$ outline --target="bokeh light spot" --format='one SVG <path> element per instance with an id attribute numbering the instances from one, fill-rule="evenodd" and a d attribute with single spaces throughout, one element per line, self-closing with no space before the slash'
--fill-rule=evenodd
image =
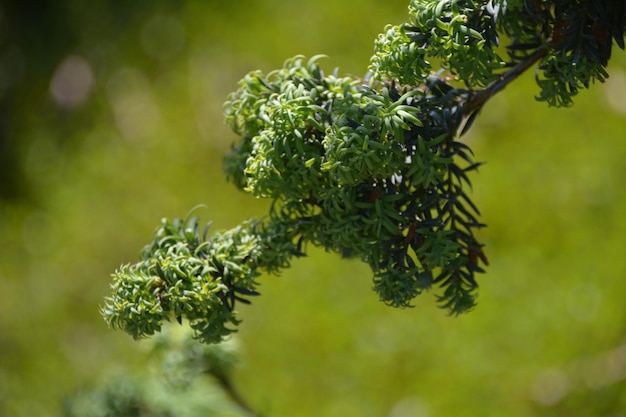
<path id="1" fill-rule="evenodd" d="M 64 108 L 72 108 L 81 105 L 88 97 L 92 89 L 94 81 L 94 76 L 93 71 L 89 63 L 81 57 L 76 55 L 70 55 L 63 60 L 56 69 L 52 77 L 50 84 L 50 93 L 57 104 Z"/>
<path id="2" fill-rule="evenodd" d="M 409 397 L 401 400 L 396 403 L 393 407 L 388 417 L 427 417 L 430 415 L 429 413 L 427 404 L 422 400 L 416 397 Z"/>
<path id="3" fill-rule="evenodd" d="M 570 381 L 563 371 L 555 369 L 548 369 L 537 376 L 531 388 L 531 397 L 535 402 L 546 406 L 556 404 L 567 395 L 570 389 Z"/>
<path id="4" fill-rule="evenodd" d="M 626 95 L 626 72 L 620 69 L 614 69 L 605 84 L 604 89 L 606 101 L 613 110 L 622 115 L 626 116 L 626 100 L 623 99 Z"/>
<path id="5" fill-rule="evenodd" d="M 137 70 L 127 68 L 119 71 L 112 76 L 107 85 L 108 98 L 113 110 L 116 126 L 124 138 L 130 142 L 143 145 L 150 145 L 154 144 L 160 116 L 159 110 L 152 94 L 152 87 L 143 73 Z"/>

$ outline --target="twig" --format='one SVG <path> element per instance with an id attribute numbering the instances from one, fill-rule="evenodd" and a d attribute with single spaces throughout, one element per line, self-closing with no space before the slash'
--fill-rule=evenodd
<path id="1" fill-rule="evenodd" d="M 463 107 L 463 115 L 470 116 L 478 110 L 491 98 L 497 93 L 505 88 L 510 83 L 541 59 L 548 54 L 549 50 L 547 47 L 543 47 L 538 49 L 524 60 L 520 62 L 504 73 L 496 80 L 486 87 L 471 94 L 469 98 L 465 103 Z"/>
<path id="2" fill-rule="evenodd" d="M 262 415 L 251 408 L 250 406 L 234 387 L 229 377 L 223 373 L 219 373 L 211 372 L 211 373 L 217 380 L 219 384 L 227 395 L 231 398 L 230 399 L 242 409 L 246 411 L 250 416 L 255 417 L 262 417 Z"/>

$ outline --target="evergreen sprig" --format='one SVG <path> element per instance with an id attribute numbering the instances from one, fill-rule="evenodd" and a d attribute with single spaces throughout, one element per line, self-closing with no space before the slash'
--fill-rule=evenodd
<path id="1" fill-rule="evenodd" d="M 477 169 L 468 146 L 454 140 L 464 120 L 463 104 L 469 96 L 467 90 L 458 90 L 441 79 L 431 78 L 422 89 L 399 89 L 395 83 L 386 84 L 373 77 L 368 83 L 355 79 L 324 75 L 315 57 L 307 61 L 301 56 L 285 62 L 284 68 L 267 75 L 255 71 L 243 79 L 238 90 L 230 96 L 226 106 L 227 121 L 243 139 L 227 158 L 226 173 L 236 185 L 258 197 L 274 197 L 277 207 L 270 215 L 275 224 L 296 224 L 300 243 L 311 242 L 328 250 L 360 258 L 369 264 L 374 272 L 374 287 L 384 302 L 397 307 L 407 307 L 414 297 L 435 283 L 455 288 L 441 296 L 442 303 L 454 313 L 466 311 L 474 305 L 475 273 L 481 271 L 474 253 L 482 253 L 481 245 L 475 238 L 475 230 L 483 226 L 477 220 L 478 211 L 462 187 L 469 184 L 468 172 Z"/>
<path id="2" fill-rule="evenodd" d="M 293 257 L 303 256 L 308 243 L 367 263 L 373 271 L 373 287 L 383 302 L 394 307 L 409 307 L 415 297 L 434 286 L 442 288 L 437 296 L 440 305 L 454 315 L 465 312 L 475 306 L 477 286 L 476 276 L 488 262 L 476 232 L 484 226 L 479 219 L 479 211 L 468 194 L 469 174 L 479 167 L 468 145 L 458 140 L 471 125 L 484 103 L 526 70 L 537 65 L 538 99 L 556 106 L 569 106 L 578 89 L 604 79 L 613 41 L 623 49 L 626 4 L 622 1 L 538 1 L 412 0 L 409 7 L 410 19 L 406 24 L 390 26 L 376 39 L 367 79 L 324 74 L 319 64 L 320 55 L 307 60 L 300 55 L 286 61 L 282 68 L 266 73 L 254 71 L 245 76 L 225 104 L 225 120 L 241 139 L 225 158 L 225 175 L 238 188 L 257 197 L 274 201 L 269 214 L 257 221 L 250 220 L 208 239 L 194 218 L 163 222 L 153 243 L 144 249 L 140 263 L 122 267 L 113 276 L 112 293 L 102 310 L 108 324 L 141 338 L 157 332 L 165 320 L 186 318 L 202 342 L 219 342 L 237 326 L 235 301 L 248 302 L 247 296 L 257 295 L 257 279 L 262 272 L 276 273 L 289 266 Z M 509 45 L 499 49 L 500 36 L 505 35 Z"/>

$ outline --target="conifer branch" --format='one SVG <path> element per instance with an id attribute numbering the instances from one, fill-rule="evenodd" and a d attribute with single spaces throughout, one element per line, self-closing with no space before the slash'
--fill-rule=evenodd
<path id="1" fill-rule="evenodd" d="M 436 286 L 439 305 L 453 315 L 469 311 L 476 305 L 478 277 L 488 263 L 480 237 L 480 212 L 468 194 L 471 173 L 479 167 L 469 146 L 456 139 L 469 127 L 485 103 L 530 68 L 536 67 L 537 99 L 553 106 L 570 106 L 579 89 L 604 81 L 613 43 L 623 49 L 626 3 L 622 0 L 543 0 L 410 0 L 408 22 L 388 26 L 376 39 L 367 80 L 324 73 L 318 63 L 322 56 L 291 58 L 279 69 L 266 73 L 254 70 L 244 77 L 225 103 L 225 120 L 240 138 L 225 159 L 225 175 L 237 187 L 255 197 L 272 199 L 272 210 L 265 216 L 207 238 L 206 227 L 202 233 L 195 218 L 164 220 L 138 263 L 121 267 L 114 275 L 110 295 L 101 311 L 109 325 L 139 338 L 154 335 L 166 321 L 188 322 L 198 340 L 216 344 L 237 330 L 236 303 L 250 303 L 250 297 L 259 296 L 257 279 L 264 273 L 277 273 L 288 267 L 293 259 L 304 255 L 308 244 L 368 263 L 372 271 L 373 288 L 384 303 L 396 307 L 410 307 L 417 296 Z M 508 39 L 507 58 L 499 55 L 500 38 Z"/>

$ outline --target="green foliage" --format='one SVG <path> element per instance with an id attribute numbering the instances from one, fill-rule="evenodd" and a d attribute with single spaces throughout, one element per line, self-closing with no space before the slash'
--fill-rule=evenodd
<path id="1" fill-rule="evenodd" d="M 107 299 L 102 312 L 110 327 L 122 329 L 137 338 L 153 335 L 160 330 L 164 320 L 170 320 L 173 315 L 180 321 L 185 317 L 195 331 L 198 338 L 207 343 L 220 341 L 233 331 L 226 325 L 238 323 L 232 312 L 232 305 L 238 294 L 255 295 L 254 280 L 258 274 L 254 260 L 257 246 L 256 237 L 251 235 L 248 223 L 225 233 L 218 233 L 209 241 L 205 240 L 207 227 L 202 235 L 196 217 L 183 221 L 178 219 L 171 223 L 164 219 L 161 227 L 157 229 L 154 242 L 143 249 L 142 262 L 129 266 L 122 266 L 113 276 L 113 296 Z"/>
<path id="2" fill-rule="evenodd" d="M 622 0 L 584 1 L 559 0 L 553 1 L 506 1 L 443 0 L 437 1 L 412 0 L 409 7 L 411 18 L 409 22 L 399 26 L 388 26 L 386 32 L 377 38 L 371 68 L 375 75 L 398 80 L 402 83 L 415 86 L 423 84 L 432 71 L 430 60 L 435 59 L 458 80 L 472 88 L 485 86 L 497 79 L 503 68 L 522 62 L 538 51 L 542 51 L 538 65 L 537 82 L 540 88 L 538 99 L 554 106 L 569 106 L 580 88 L 587 88 L 595 81 L 603 82 L 608 76 L 606 70 L 613 41 L 624 50 L 624 28 L 626 24 L 626 5 Z M 501 57 L 498 47 L 502 33 L 507 36 L 509 43 L 506 47 L 508 58 Z"/>
<path id="3" fill-rule="evenodd" d="M 274 197 L 277 207 L 270 216 L 279 224 L 294 224 L 299 232 L 299 243 L 311 242 L 328 250 L 360 258 L 370 265 L 375 274 L 374 287 L 384 302 L 397 307 L 408 307 L 412 299 L 434 283 L 454 286 L 455 290 L 444 295 L 440 300 L 455 314 L 473 307 L 474 273 L 480 271 L 473 253 L 480 252 L 480 245 L 474 237 L 474 229 L 481 227 L 476 218 L 477 211 L 462 188 L 469 181 L 466 173 L 477 168 L 466 145 L 453 140 L 462 122 L 464 91 L 455 91 L 440 79 L 427 84 L 424 90 L 398 90 L 395 84 L 385 85 L 373 79 L 367 84 L 355 79 L 324 75 L 315 57 L 306 63 L 301 56 L 286 61 L 284 68 L 265 76 L 257 71 L 246 76 L 226 104 L 227 121 L 243 138 L 238 148 L 227 157 L 226 172 L 236 185 L 258 197 Z"/>
<path id="4" fill-rule="evenodd" d="M 528 2 L 519 0 L 515 1 L 499 0 L 494 10 L 499 30 L 511 38 L 511 44 L 508 48 L 512 62 L 518 62 L 527 58 L 534 50 L 543 49 L 547 52 L 538 62 L 537 82 L 541 90 L 537 98 L 553 106 L 569 106 L 573 104 L 572 98 L 582 88 L 587 88 L 595 81 L 603 82 L 608 76 L 605 68 L 611 55 L 613 41 L 624 50 L 624 29 L 626 25 L 626 3 L 621 0 L 582 1 L 558 0 Z"/>
<path id="5" fill-rule="evenodd" d="M 498 43 L 498 36 L 491 2 L 442 0 L 438 1 L 428 1 L 412 0 L 409 6 L 411 21 L 400 26 L 388 26 L 386 33 L 379 36 L 375 44 L 375 54 L 372 59 L 371 66 L 375 75 L 399 80 L 400 82 L 415 86 L 423 84 L 430 75 L 432 68 L 428 59 L 439 59 L 443 68 L 450 70 L 456 77 L 472 87 L 483 87 L 498 76 L 494 71 L 503 67 L 504 62 L 495 49 Z"/>
<path id="6" fill-rule="evenodd" d="M 474 308 L 477 288 L 476 275 L 487 261 L 476 232 L 484 226 L 478 219 L 479 211 L 466 192 L 471 183 L 468 174 L 479 168 L 469 147 L 457 139 L 469 128 L 484 103 L 529 67 L 538 64 L 539 99 L 557 106 L 568 106 L 580 87 L 604 80 L 613 38 L 623 49 L 624 5 L 616 3 L 619 18 L 609 17 L 611 2 L 522 2 L 453 0 L 413 1 L 409 4 L 410 22 L 399 26 L 390 26 L 376 39 L 368 79 L 325 75 L 318 63 L 320 55 L 307 60 L 300 55 L 286 61 L 282 68 L 268 73 L 254 71 L 245 76 L 225 104 L 226 121 L 241 138 L 225 159 L 225 174 L 236 187 L 257 197 L 273 200 L 271 212 L 259 221 L 251 221 L 207 239 L 201 235 L 196 219 L 164 221 L 153 243 L 144 250 L 140 264 L 122 267 L 113 277 L 112 294 L 102 311 L 111 327 L 123 329 L 137 338 L 155 334 L 165 320 L 186 318 L 202 342 L 220 342 L 237 324 L 235 301 L 249 302 L 244 296 L 257 295 L 256 280 L 262 270 L 275 273 L 288 266 L 293 256 L 303 256 L 307 243 L 366 262 L 373 271 L 373 287 L 383 302 L 394 307 L 409 307 L 416 296 L 436 285 L 442 289 L 437 296 L 440 306 L 457 315 Z M 507 59 L 500 57 L 499 36 L 508 34 Z M 429 60 L 439 62 L 437 72 Z"/>

